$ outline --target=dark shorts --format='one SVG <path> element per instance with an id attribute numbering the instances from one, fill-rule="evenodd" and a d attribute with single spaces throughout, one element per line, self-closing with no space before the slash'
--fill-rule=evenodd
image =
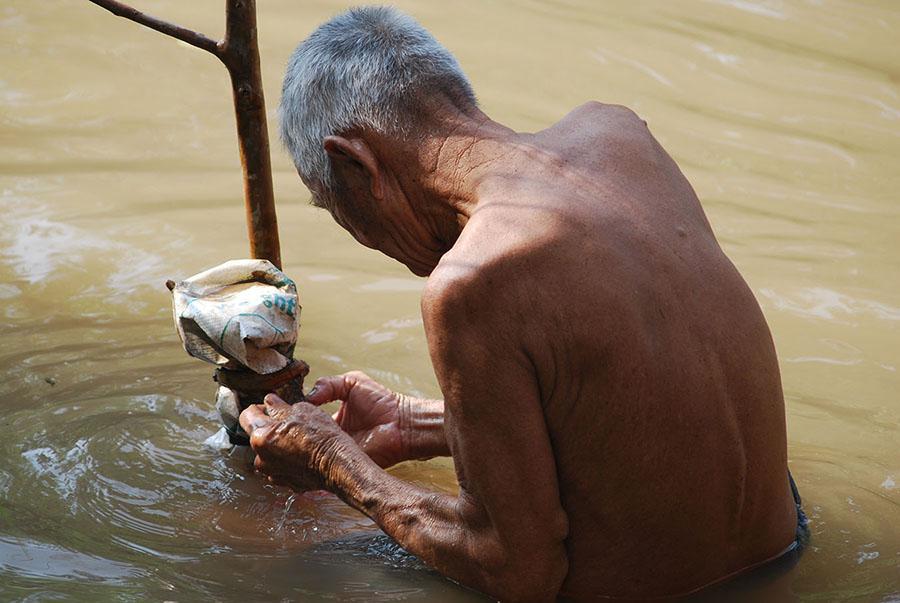
<path id="1" fill-rule="evenodd" d="M 797 526 L 795 536 L 795 540 L 791 549 L 798 549 L 802 550 L 809 542 L 810 534 L 808 524 L 808 519 L 802 508 L 802 501 L 798 489 L 789 470 L 788 475 L 791 489 L 797 512 Z"/>

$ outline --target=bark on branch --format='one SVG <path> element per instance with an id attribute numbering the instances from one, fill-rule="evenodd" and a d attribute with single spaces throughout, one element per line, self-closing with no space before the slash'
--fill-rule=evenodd
<path id="1" fill-rule="evenodd" d="M 141 12 L 129 6 L 115 0 L 88 0 L 91 2 L 107 10 L 115 15 L 135 22 L 162 33 L 178 39 L 220 57 L 220 50 L 216 41 L 202 34 L 156 18 Z"/>
<path id="2" fill-rule="evenodd" d="M 251 257 L 267 259 L 280 268 L 281 258 L 273 189 L 265 105 L 261 76 L 257 36 L 255 0 L 226 0 L 226 29 L 224 39 L 218 42 L 196 32 L 145 14 L 116 0 L 88 0 L 116 15 L 125 18 L 209 52 L 219 58 L 228 70 L 232 86 L 244 183 L 244 194 L 250 243 Z"/>
<path id="3" fill-rule="evenodd" d="M 275 206 L 265 105 L 257 38 L 256 0 L 226 0 L 226 33 L 220 45 L 223 52 L 221 57 L 230 74 L 236 115 L 240 154 L 244 176 L 245 205 L 252 257 L 268 259 L 279 268 L 281 267 L 280 247 Z"/>

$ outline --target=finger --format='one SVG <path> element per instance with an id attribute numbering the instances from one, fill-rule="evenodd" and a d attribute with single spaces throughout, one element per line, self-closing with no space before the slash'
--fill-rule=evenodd
<path id="1" fill-rule="evenodd" d="M 290 411 L 291 406 L 274 393 L 265 395 L 264 402 L 268 416 L 277 419 L 283 418 L 284 415 Z"/>
<path id="2" fill-rule="evenodd" d="M 322 405 L 337 399 L 341 390 L 340 383 L 342 376 L 331 376 L 319 378 L 316 382 L 313 388 L 307 393 L 306 397 L 308 402 L 317 406 Z"/>
<path id="3" fill-rule="evenodd" d="M 240 415 L 239 422 L 241 426 L 247 434 L 251 434 L 257 429 L 266 425 L 272 421 L 265 413 L 265 407 L 262 405 L 251 405 L 244 410 Z"/>
<path id="4" fill-rule="evenodd" d="M 359 371 L 353 371 L 344 374 L 320 378 L 316 382 L 314 387 L 307 395 L 307 401 L 314 405 L 319 406 L 335 400 L 346 401 L 350 396 L 352 390 L 362 382 L 368 382 L 373 380 L 367 375 Z"/>
<path id="5" fill-rule="evenodd" d="M 278 422 L 270 421 L 270 422 L 253 430 L 250 436 L 250 446 L 257 455 L 257 463 L 263 463 L 262 457 L 270 457 L 275 455 L 274 451 L 270 449 L 269 445 L 273 437 L 273 432 L 278 425 L 284 425 L 284 422 Z"/>
<path id="6" fill-rule="evenodd" d="M 267 480 L 274 485 L 284 487 L 290 487 L 290 482 L 285 476 L 281 475 L 267 475 Z"/>
<path id="7" fill-rule="evenodd" d="M 261 473 L 265 473 L 265 463 L 261 457 L 257 456 L 254 461 L 254 470 Z"/>

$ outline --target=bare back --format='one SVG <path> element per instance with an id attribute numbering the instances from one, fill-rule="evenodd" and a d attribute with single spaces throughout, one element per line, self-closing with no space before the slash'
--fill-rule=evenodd
<path id="1" fill-rule="evenodd" d="M 788 484 L 783 397 L 774 347 L 766 322 L 749 288 L 717 244 L 693 189 L 641 120 L 627 109 L 593 103 L 580 107 L 554 127 L 534 135 L 530 153 L 535 162 L 516 179 L 485 183 L 481 203 L 443 264 L 466 264 L 495 274 L 494 284 L 511 290 L 521 307 L 509 309 L 520 344 L 534 365 L 543 413 L 556 461 L 561 501 L 568 518 L 568 574 L 561 593 L 646 596 L 682 594 L 774 557 L 792 541 L 796 518 Z"/>

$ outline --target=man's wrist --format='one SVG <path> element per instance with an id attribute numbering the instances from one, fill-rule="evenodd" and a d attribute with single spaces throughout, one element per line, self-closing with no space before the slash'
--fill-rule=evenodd
<path id="1" fill-rule="evenodd" d="M 385 495 L 384 487 L 397 480 L 382 469 L 349 437 L 335 439 L 334 446 L 324 453 L 319 466 L 324 485 L 324 489 L 336 495 L 347 504 L 378 522 L 385 501 L 391 497 Z"/>
<path id="2" fill-rule="evenodd" d="M 324 489 L 343 497 L 342 492 L 354 488 L 355 483 L 359 480 L 362 466 L 364 462 L 370 460 L 368 456 L 351 437 L 343 432 L 328 441 L 315 460 L 315 469 L 319 474 L 323 482 Z"/>
<path id="3" fill-rule="evenodd" d="M 401 436 L 401 446 L 402 460 L 422 460 L 438 456 L 449 456 L 449 452 L 444 431 L 443 420 L 443 401 L 418 399 L 401 394 L 399 401 L 399 425 Z"/>

